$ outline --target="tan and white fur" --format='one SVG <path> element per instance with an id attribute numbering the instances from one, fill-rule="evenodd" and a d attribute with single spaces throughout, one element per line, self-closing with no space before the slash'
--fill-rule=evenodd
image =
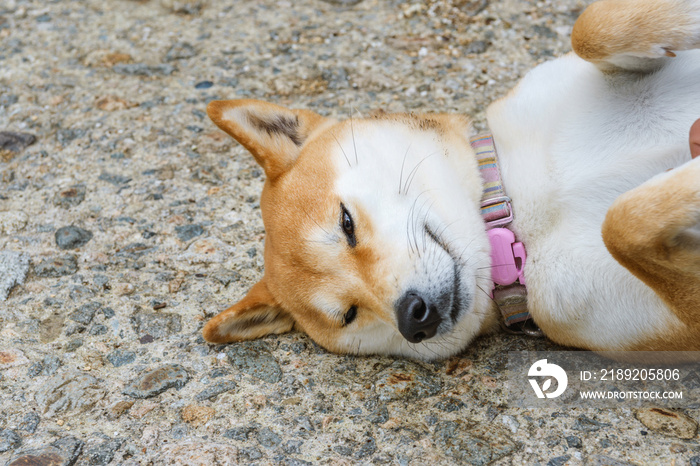
<path id="1" fill-rule="evenodd" d="M 529 312 L 547 336 L 560 344 L 600 351 L 639 350 L 700 350 L 700 158 L 690 161 L 687 130 L 700 115 L 700 4 L 697 0 L 602 0 L 591 5 L 576 22 L 572 35 L 573 53 L 535 67 L 507 96 L 488 107 L 487 118 L 497 149 L 504 184 L 516 216 L 510 227 L 527 249 L 526 276 Z M 304 110 L 292 110 L 254 100 L 213 101 L 207 109 L 212 120 L 249 150 L 267 174 L 260 204 L 266 231 L 264 276 L 241 301 L 212 319 L 203 329 L 206 340 L 219 343 L 251 339 L 298 328 L 332 352 L 388 354 L 427 359 L 444 358 L 463 350 L 477 335 L 495 328 L 499 316 L 490 298 L 490 246 L 479 211 L 482 183 L 468 138 L 474 132 L 468 119 L 454 115 L 383 115 L 375 118 L 338 121 Z"/>

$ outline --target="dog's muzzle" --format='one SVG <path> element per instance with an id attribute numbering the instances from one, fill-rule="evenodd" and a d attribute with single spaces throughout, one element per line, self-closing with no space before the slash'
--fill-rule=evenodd
<path id="1" fill-rule="evenodd" d="M 422 296 L 415 292 L 407 292 L 397 303 L 395 311 L 397 315 L 398 327 L 399 330 L 406 340 L 412 343 L 419 343 L 436 335 L 439 326 L 442 320 L 435 305 L 425 300 Z"/>

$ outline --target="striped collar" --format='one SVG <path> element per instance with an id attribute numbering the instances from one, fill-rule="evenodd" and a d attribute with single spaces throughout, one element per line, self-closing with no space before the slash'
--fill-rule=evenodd
<path id="1" fill-rule="evenodd" d="M 513 214 L 511 200 L 506 194 L 503 185 L 499 168 L 495 146 L 492 135 L 488 134 L 483 134 L 471 138 L 470 142 L 475 151 L 481 176 L 484 182 L 484 188 L 481 203 L 481 214 L 485 221 L 487 230 L 509 224 L 513 219 Z"/>
<path id="2" fill-rule="evenodd" d="M 491 245 L 491 255 L 493 287 L 490 293 L 502 315 L 502 326 L 510 332 L 534 335 L 542 335 L 538 327 L 534 324 L 527 308 L 527 292 L 523 271 L 527 257 L 524 246 L 521 242 L 516 241 L 514 232 L 506 227 L 513 221 L 513 211 L 511 200 L 506 194 L 501 177 L 494 140 L 491 134 L 483 134 L 470 138 L 471 147 L 475 150 L 481 177 L 484 183 L 484 187 L 481 202 L 481 214 L 484 220 Z"/>

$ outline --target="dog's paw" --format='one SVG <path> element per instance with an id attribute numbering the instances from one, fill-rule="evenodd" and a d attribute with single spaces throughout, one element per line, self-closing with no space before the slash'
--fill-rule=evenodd
<path id="1" fill-rule="evenodd" d="M 654 68 L 658 59 L 675 57 L 677 52 L 700 47 L 700 3 L 696 0 L 601 0 L 590 5 L 579 18 L 575 24 L 572 34 L 572 45 L 576 53 L 581 57 L 596 64 L 609 65 L 624 69 L 641 70 Z"/>

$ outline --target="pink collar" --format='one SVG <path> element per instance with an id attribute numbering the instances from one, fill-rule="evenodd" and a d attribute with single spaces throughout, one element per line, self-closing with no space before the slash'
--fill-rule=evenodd
<path id="1" fill-rule="evenodd" d="M 481 214 L 484 219 L 491 246 L 492 279 L 494 283 L 491 294 L 502 315 L 505 328 L 520 333 L 535 333 L 526 329 L 525 323 L 532 318 L 527 309 L 527 293 L 523 271 L 527 257 L 524 245 L 516 241 L 514 232 L 506 227 L 514 220 L 511 200 L 505 193 L 500 173 L 495 146 L 492 135 L 482 134 L 471 138 L 470 143 L 476 153 L 481 176 L 484 182 L 484 188 L 481 205 Z"/>

